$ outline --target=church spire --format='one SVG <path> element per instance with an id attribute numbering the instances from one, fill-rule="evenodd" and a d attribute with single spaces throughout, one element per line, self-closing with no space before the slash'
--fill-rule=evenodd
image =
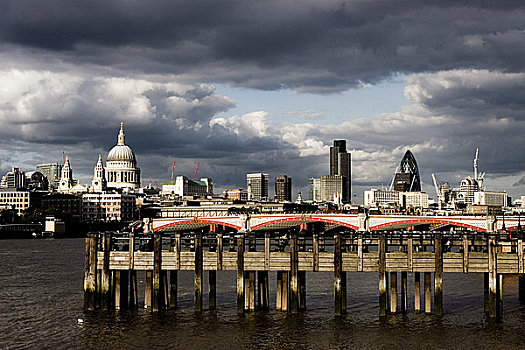
<path id="1" fill-rule="evenodd" d="M 125 145 L 125 136 L 124 131 L 123 122 L 121 122 L 121 126 L 120 131 L 118 137 L 118 141 L 117 145 Z"/>

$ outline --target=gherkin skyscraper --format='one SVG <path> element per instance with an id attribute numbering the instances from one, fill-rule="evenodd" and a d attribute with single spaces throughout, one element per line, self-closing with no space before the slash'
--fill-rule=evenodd
<path id="1" fill-rule="evenodd" d="M 421 186 L 419 172 L 416 160 L 414 156 L 410 150 L 407 150 L 400 164 L 395 173 L 393 183 L 393 188 L 395 191 L 408 192 L 421 192 Z"/>

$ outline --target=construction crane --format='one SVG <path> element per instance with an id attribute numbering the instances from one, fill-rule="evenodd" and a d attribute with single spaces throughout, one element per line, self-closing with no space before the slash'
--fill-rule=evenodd
<path id="1" fill-rule="evenodd" d="M 194 181 L 196 178 L 197 174 L 200 164 L 200 162 L 199 161 L 196 168 L 193 178 Z"/>
<path id="2" fill-rule="evenodd" d="M 175 162 L 174 160 L 172 169 L 171 180 L 175 179 L 174 178 L 174 174 L 176 161 Z"/>
<path id="3" fill-rule="evenodd" d="M 436 192 L 438 203 L 438 209 L 441 210 L 441 197 L 439 189 L 435 175 L 432 172 L 432 177 L 434 185 Z"/>

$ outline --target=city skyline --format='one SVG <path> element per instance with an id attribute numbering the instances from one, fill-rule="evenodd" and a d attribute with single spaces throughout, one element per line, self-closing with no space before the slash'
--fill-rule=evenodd
<path id="1" fill-rule="evenodd" d="M 45 8 L 11 1 L 0 16 L 0 123 L 0 173 L 5 173 L 15 165 L 26 171 L 39 164 L 61 161 L 62 151 L 69 155 L 74 174 L 83 183 L 89 183 L 99 154 L 106 154 L 114 143 L 114 128 L 124 121 L 130 146 L 135 150 L 142 173 L 142 183 L 146 185 L 150 174 L 160 183 L 170 177 L 173 160 L 177 161 L 176 173 L 191 176 L 200 161 L 199 175 L 213 177 L 217 194 L 225 189 L 243 187 L 246 173 L 264 172 L 273 177 L 285 173 L 294 179 L 293 200 L 299 191 L 307 194 L 308 178 L 328 174 L 330 146 L 335 139 L 347 139 L 347 149 L 352 155 L 352 192 L 361 198 L 364 189 L 389 185 L 395 168 L 407 149 L 411 149 L 419 163 L 422 190 L 434 195 L 431 174 L 454 185 L 471 172 L 475 149 L 480 147 L 479 168 L 486 173 L 485 186 L 495 190 L 506 189 L 513 198 L 525 193 L 524 117 L 525 67 L 521 56 L 525 45 L 524 6 L 515 2 L 482 3 L 412 2 L 387 3 L 359 2 L 307 2 L 300 6 L 293 2 L 232 2 L 228 5 L 217 2 L 170 2 L 155 6 L 114 2 L 116 6 L 86 7 L 81 3 L 50 2 Z"/>

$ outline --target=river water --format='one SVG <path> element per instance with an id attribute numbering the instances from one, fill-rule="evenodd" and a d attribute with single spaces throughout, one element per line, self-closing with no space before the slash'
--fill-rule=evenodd
<path id="1" fill-rule="evenodd" d="M 153 314 L 145 310 L 114 312 L 83 312 L 83 289 L 84 239 L 64 239 L 60 240 L 0 240 L 0 349 L 126 349 L 130 348 L 225 349 L 288 349 L 508 349 L 525 348 L 525 309 L 520 308 L 517 295 L 517 278 L 511 277 L 504 279 L 504 314 L 501 320 L 495 321 L 485 318 L 483 311 L 483 275 L 444 274 L 444 317 L 414 315 L 413 306 L 412 275 L 409 275 L 409 312 L 405 315 L 390 316 L 382 320 L 378 316 L 377 273 L 349 273 L 348 278 L 348 314 L 341 317 L 333 316 L 333 277 L 331 273 L 307 273 L 307 311 L 294 315 L 276 311 L 251 313 L 239 316 L 236 312 L 235 273 L 218 271 L 217 276 L 217 310 L 195 313 L 193 309 L 193 276 L 191 272 L 179 273 L 179 309 Z M 270 277 L 271 303 L 275 306 L 275 272 Z"/>

